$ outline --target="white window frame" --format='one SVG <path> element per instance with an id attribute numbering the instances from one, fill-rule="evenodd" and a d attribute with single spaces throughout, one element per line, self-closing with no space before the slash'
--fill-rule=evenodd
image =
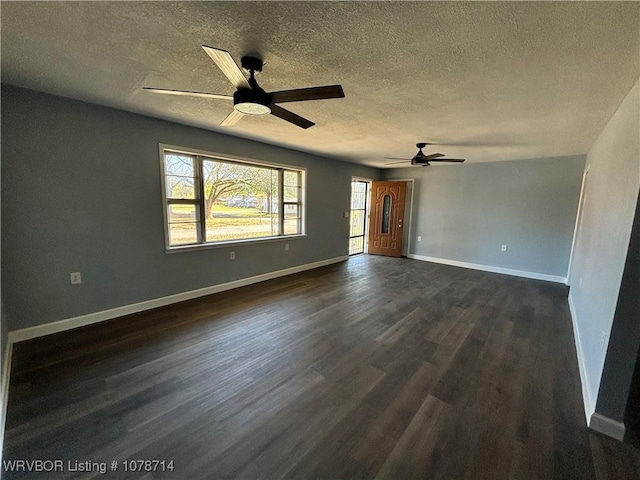
<path id="1" fill-rule="evenodd" d="M 306 237 L 306 181 L 307 169 L 303 167 L 262 161 L 201 150 L 165 144 L 159 144 L 159 151 L 163 218 L 165 245 L 165 251 L 168 253 L 225 247 L 236 245 L 246 245 L 278 241 L 285 241 L 293 239 Z M 213 242 L 208 242 L 202 237 L 205 230 L 203 181 L 202 176 L 202 157 L 209 159 L 257 167 L 263 167 L 277 170 L 279 178 L 279 202 L 278 209 L 280 234 L 274 236 Z M 200 180 L 194 185 L 195 199 L 167 199 L 166 183 L 165 152 L 170 152 L 195 157 L 195 178 Z M 197 232 L 198 243 L 170 246 L 169 220 L 167 207 L 171 204 L 187 204 L 196 206 L 196 220 L 200 219 L 202 226 Z M 300 181 L 300 193 L 299 202 L 284 202 L 284 174 L 285 170 L 298 173 Z M 284 234 L 284 220 L 285 208 L 286 204 L 297 204 L 300 212 L 299 223 L 300 234 Z"/>

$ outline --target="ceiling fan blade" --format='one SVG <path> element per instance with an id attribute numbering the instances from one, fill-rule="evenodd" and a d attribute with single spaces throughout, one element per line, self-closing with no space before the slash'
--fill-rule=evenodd
<path id="1" fill-rule="evenodd" d="M 276 116 L 284 120 L 294 124 L 304 129 L 306 129 L 316 124 L 288 110 L 282 108 L 276 105 L 270 105 L 271 110 L 271 114 Z"/>
<path id="2" fill-rule="evenodd" d="M 288 90 L 273 92 L 271 93 L 272 103 L 278 103 L 324 99 L 339 98 L 344 98 L 345 95 L 341 85 L 332 85 L 330 86 L 325 86 L 306 88 Z"/>
<path id="3" fill-rule="evenodd" d="M 420 157 L 421 160 L 429 160 L 444 156 L 444 154 L 439 153 L 436 153 L 432 154 Z"/>
<path id="4" fill-rule="evenodd" d="M 411 161 L 411 159 L 409 158 L 391 157 L 382 157 L 385 159 L 394 160 L 398 160 Z"/>
<path id="5" fill-rule="evenodd" d="M 220 123 L 220 126 L 232 126 L 236 124 L 243 116 L 244 118 L 244 114 L 240 112 L 235 109 L 233 109 L 229 115 Z"/>
<path id="6" fill-rule="evenodd" d="M 164 89 L 149 87 L 143 87 L 143 90 L 153 93 L 166 94 L 173 95 L 186 96 L 190 96 L 208 98 L 222 99 L 233 100 L 233 96 L 201 92 L 180 90 L 168 89 Z"/>
<path id="7" fill-rule="evenodd" d="M 251 88 L 241 69 L 237 65 L 228 51 L 213 48 L 208 46 L 202 45 L 204 50 L 236 88 Z"/>
<path id="8" fill-rule="evenodd" d="M 397 162 L 393 162 L 384 164 L 385 166 L 399 164 L 405 163 L 409 163 L 411 161 L 407 159 L 407 160 Z"/>
<path id="9" fill-rule="evenodd" d="M 444 158 L 440 159 L 430 159 L 429 162 L 454 162 L 461 163 L 465 161 L 465 159 L 453 159 Z"/>

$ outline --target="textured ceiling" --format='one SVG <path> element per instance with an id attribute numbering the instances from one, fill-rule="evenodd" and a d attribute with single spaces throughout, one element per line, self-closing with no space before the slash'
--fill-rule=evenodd
<path id="1" fill-rule="evenodd" d="M 1 2 L 2 82 L 189 124 L 360 163 L 381 166 L 388 162 L 383 156 L 412 157 L 418 140 L 438 143 L 424 150 L 427 154 L 437 151 L 473 162 L 557 156 L 585 153 L 640 74 L 640 2 L 135 2 Z M 143 86 L 232 94 L 234 89 L 201 48 L 202 43 L 230 51 L 238 63 L 242 54 L 260 53 L 266 65 L 258 80 L 266 91 L 341 83 L 347 98 L 286 104 L 287 108 L 317 123 L 306 131 L 272 116 L 245 118 L 233 128 L 217 126 L 233 106 L 224 100 L 165 96 L 142 91 Z"/>

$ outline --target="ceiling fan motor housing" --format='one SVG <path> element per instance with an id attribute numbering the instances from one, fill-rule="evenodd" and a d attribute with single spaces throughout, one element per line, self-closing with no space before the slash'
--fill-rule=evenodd
<path id="1" fill-rule="evenodd" d="M 267 106 L 271 103 L 268 95 L 262 92 L 257 91 L 250 89 L 241 88 L 234 92 L 234 105 L 241 103 L 255 103 Z"/>
<path id="2" fill-rule="evenodd" d="M 271 103 L 269 95 L 261 91 L 251 89 L 241 88 L 234 93 L 234 108 L 243 113 L 249 115 L 259 115 L 271 113 L 270 105 Z"/>
<path id="3" fill-rule="evenodd" d="M 262 59 L 256 57 L 248 56 L 243 56 L 241 59 L 241 67 L 249 71 L 254 71 L 261 72 L 263 68 L 263 63 Z"/>
<path id="4" fill-rule="evenodd" d="M 429 161 L 422 158 L 414 157 L 411 161 L 411 165 L 419 165 L 424 167 L 426 166 L 430 166 L 430 165 Z"/>

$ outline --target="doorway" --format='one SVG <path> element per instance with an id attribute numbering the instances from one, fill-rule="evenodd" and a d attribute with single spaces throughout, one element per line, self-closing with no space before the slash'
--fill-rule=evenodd
<path id="1" fill-rule="evenodd" d="M 356 178 L 352 178 L 351 191 L 350 227 L 349 242 L 349 255 L 355 255 L 365 253 L 366 247 L 369 205 L 370 199 L 370 190 L 371 180 Z"/>

